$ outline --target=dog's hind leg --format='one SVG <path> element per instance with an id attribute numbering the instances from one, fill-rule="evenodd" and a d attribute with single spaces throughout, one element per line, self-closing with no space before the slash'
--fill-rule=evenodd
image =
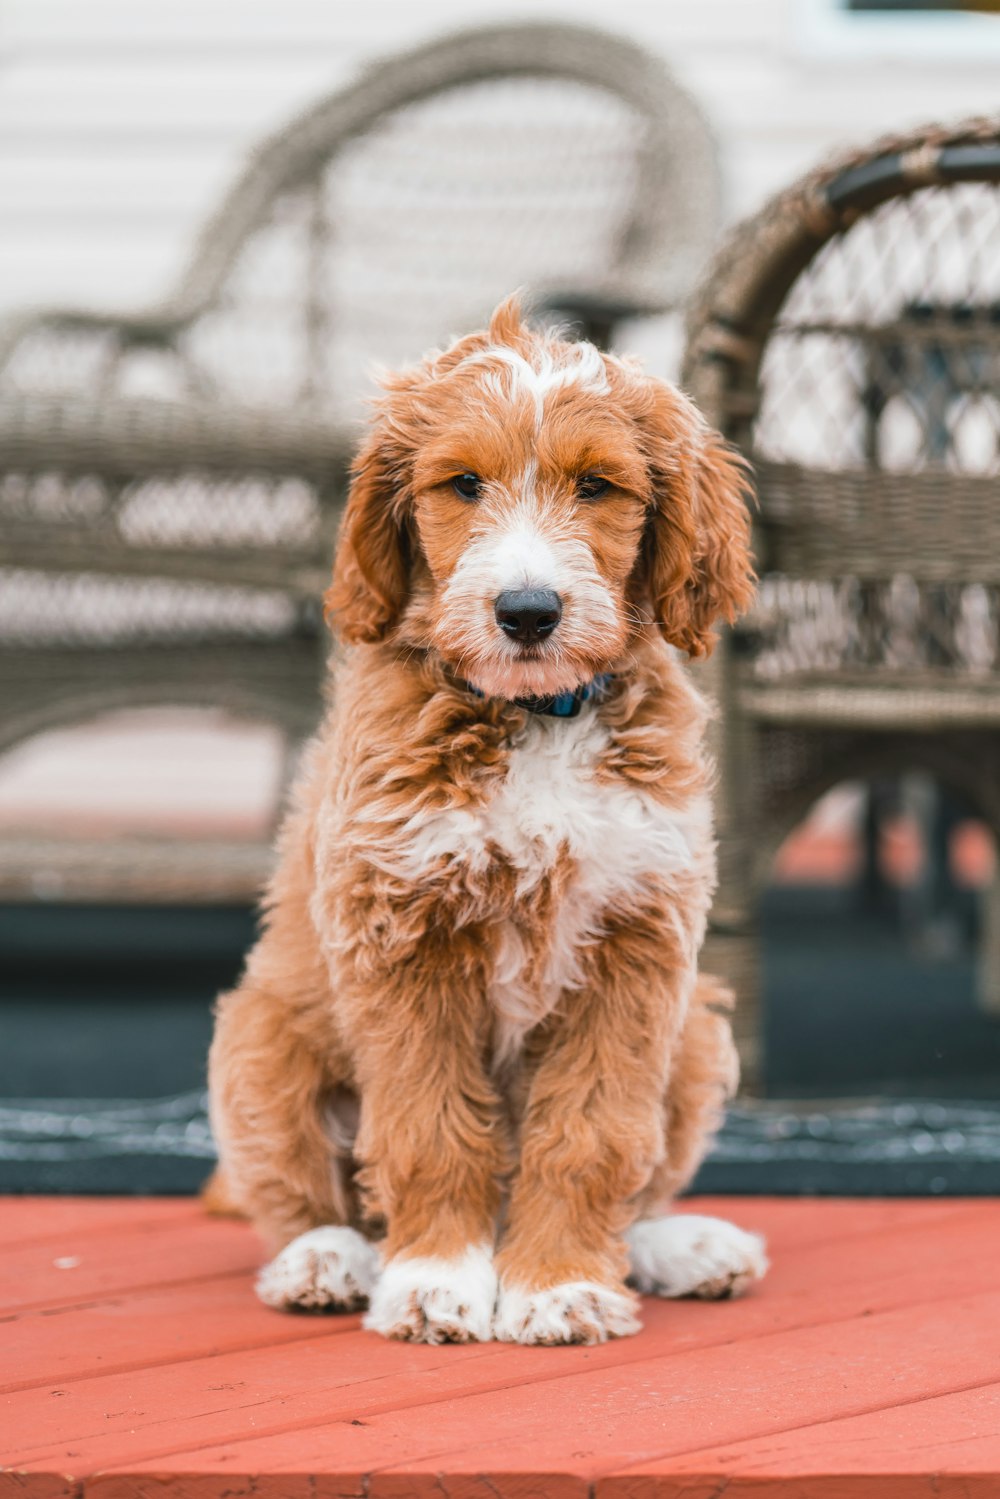
<path id="1" fill-rule="evenodd" d="M 711 1299 L 738 1295 L 767 1271 L 767 1261 L 763 1239 L 723 1220 L 701 1215 L 667 1213 L 670 1202 L 693 1178 L 720 1123 L 725 1102 L 735 1090 L 738 1079 L 738 1063 L 727 1017 L 718 1011 L 731 1006 L 731 996 L 716 980 L 704 975 L 698 981 L 673 1062 L 665 1105 L 666 1156 L 641 1198 L 639 1216 L 627 1234 L 633 1284 L 644 1294 Z"/>
<path id="2" fill-rule="evenodd" d="M 335 1101 L 345 1093 L 327 1048 L 314 1045 L 296 1024 L 297 1016 L 268 992 L 248 985 L 220 999 L 209 1066 L 211 1111 L 229 1203 L 249 1215 L 258 1231 L 280 1253 L 260 1274 L 257 1293 L 269 1305 L 286 1308 L 349 1310 L 365 1304 L 378 1272 L 378 1252 L 351 1223 L 358 1213 L 351 1183 L 350 1145 L 330 1113 Z"/>
<path id="3" fill-rule="evenodd" d="M 732 1008 L 733 999 L 730 991 L 715 978 L 700 973 L 696 982 L 680 1036 L 675 1044 L 664 1103 L 666 1146 L 664 1157 L 641 1196 L 642 1216 L 670 1201 L 688 1186 L 701 1164 L 723 1119 L 726 1101 L 735 1094 L 739 1079 L 739 1063 L 726 1011 Z"/>
<path id="4" fill-rule="evenodd" d="M 201 1207 L 211 1216 L 229 1218 L 245 1218 L 246 1214 L 232 1190 L 222 1168 L 217 1166 L 200 1190 Z"/>

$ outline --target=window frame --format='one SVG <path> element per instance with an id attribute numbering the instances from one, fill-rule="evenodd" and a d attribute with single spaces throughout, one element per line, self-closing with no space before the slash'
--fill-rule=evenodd
<path id="1" fill-rule="evenodd" d="M 1000 16 L 958 11 L 850 11 L 845 0 L 801 0 L 794 6 L 798 18 L 799 40 L 802 50 L 814 58 L 902 58 L 932 62 L 941 60 L 984 61 L 1000 57 Z"/>

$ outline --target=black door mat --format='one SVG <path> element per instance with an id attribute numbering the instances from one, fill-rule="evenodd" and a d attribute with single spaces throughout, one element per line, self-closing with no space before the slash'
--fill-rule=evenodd
<path id="1" fill-rule="evenodd" d="M 765 1102 L 739 1101 L 697 1182 L 704 1192 L 882 1195 L 1000 1193 L 1000 1018 L 977 1003 L 973 943 L 964 938 L 931 959 L 906 939 L 890 914 L 875 918 L 843 891 L 802 888 L 770 892 L 762 912 L 762 964 L 768 1062 Z M 183 1193 L 195 1191 L 213 1161 L 203 1098 L 213 996 L 234 983 L 254 934 L 253 913 L 244 907 L 157 908 L 0 904 L 0 1192 Z"/>
<path id="2" fill-rule="evenodd" d="M 961 1104 L 932 1100 L 899 1101 L 817 1107 L 776 1101 L 743 1103 L 731 1109 L 711 1155 L 694 1184 L 694 1193 L 858 1195 L 994 1195 L 1000 1188 L 1000 1103 Z M 209 1173 L 215 1156 L 203 1092 L 149 1100 L 21 1100 L 0 1105 L 0 1190 L 12 1193 L 167 1194 L 196 1192 Z"/>

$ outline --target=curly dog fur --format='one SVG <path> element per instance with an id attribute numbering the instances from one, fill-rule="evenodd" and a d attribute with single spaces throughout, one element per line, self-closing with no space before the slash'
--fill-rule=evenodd
<path id="1" fill-rule="evenodd" d="M 629 362 L 527 327 L 513 298 L 478 332 L 388 378 L 354 471 L 327 608 L 339 640 L 329 715 L 303 758 L 258 941 L 238 989 L 220 1000 L 210 1066 L 212 1108 L 227 1202 L 245 1210 L 278 1255 L 261 1275 L 260 1294 L 274 1306 L 369 1306 L 368 1325 L 390 1336 L 437 1341 L 496 1337 L 525 1342 L 597 1341 L 638 1329 L 633 1284 L 668 1295 L 732 1293 L 764 1271 L 763 1247 L 755 1237 L 716 1220 L 664 1213 L 699 1163 L 737 1073 L 721 987 L 695 970 L 715 881 L 704 707 L 680 660 L 710 650 L 716 621 L 733 618 L 751 599 L 746 469 L 682 394 Z M 540 624 L 501 607 L 526 592 L 553 605 Z M 555 717 L 552 699 L 588 685 L 566 711 Z"/>

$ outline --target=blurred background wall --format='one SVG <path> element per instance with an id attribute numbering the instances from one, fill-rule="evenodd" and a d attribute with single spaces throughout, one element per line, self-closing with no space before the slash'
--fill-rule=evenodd
<path id="1" fill-rule="evenodd" d="M 865 141 L 881 131 L 996 108 L 1000 49 L 984 18 L 849 13 L 839 0 L 529 0 L 370 0 L 364 4 L 328 0 L 6 0 L 0 8 L 0 309 L 50 301 L 126 307 L 154 298 L 170 284 L 195 233 L 255 143 L 317 96 L 343 84 L 371 59 L 453 28 L 520 18 L 568 20 L 605 26 L 659 52 L 708 114 L 720 144 L 728 218 L 741 216 L 839 144 Z"/>

